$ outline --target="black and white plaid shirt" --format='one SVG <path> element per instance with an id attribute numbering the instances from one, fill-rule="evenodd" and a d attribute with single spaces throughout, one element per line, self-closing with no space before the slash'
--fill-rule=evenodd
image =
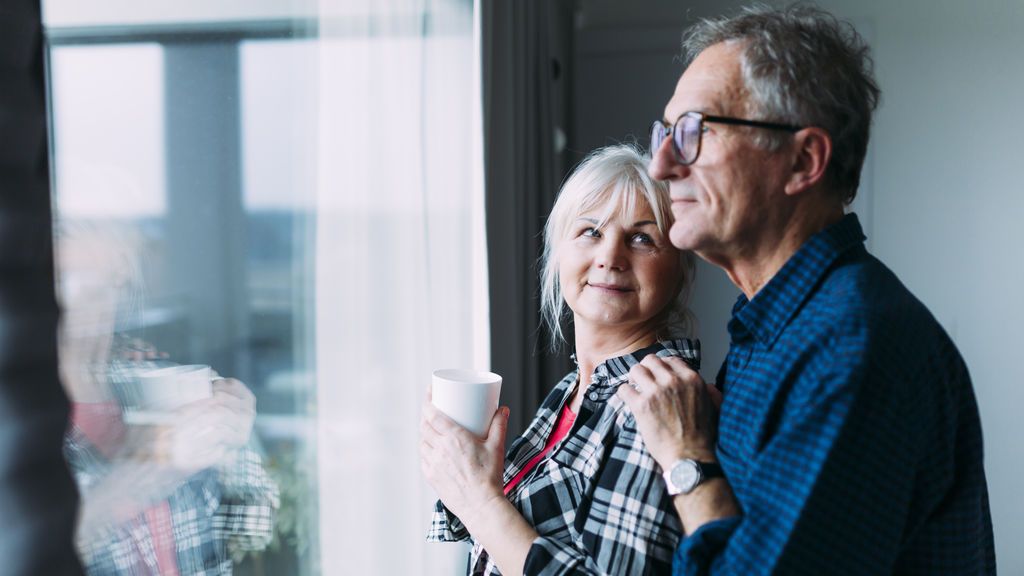
<path id="1" fill-rule="evenodd" d="M 260 455 L 249 445 L 232 451 L 218 466 L 199 472 L 180 485 L 166 500 L 170 509 L 176 567 L 180 576 L 230 576 L 233 572 L 232 551 L 263 550 L 272 539 L 274 515 L 280 504 L 279 488 L 266 472 Z M 106 527 L 86 540 L 79 540 L 79 553 L 89 576 L 145 575 L 159 573 L 156 548 L 151 529 L 141 514 L 119 525 Z M 85 437 L 77 427 L 72 426 L 65 438 L 64 449 L 66 458 L 83 498 L 88 499 L 90 490 L 111 471 L 111 464 Z"/>
<path id="2" fill-rule="evenodd" d="M 696 370 L 699 366 L 699 341 L 667 340 L 636 352 L 607 360 L 596 368 L 572 430 L 506 496 L 540 535 L 531 546 L 524 568 L 524 575 L 606 574 L 623 575 L 669 574 L 673 555 L 682 535 L 682 528 L 657 464 L 643 445 L 634 418 L 615 393 L 619 385 L 626 383 L 629 369 L 649 353 L 681 357 Z M 564 377 L 546 398 L 525 433 L 512 444 L 505 461 L 504 484 L 508 484 L 534 456 L 541 452 L 576 384 L 578 370 Z M 461 522 L 438 501 L 427 541 L 460 541 L 472 538 Z M 473 545 L 468 572 L 473 576 L 501 574 L 479 542 Z"/>

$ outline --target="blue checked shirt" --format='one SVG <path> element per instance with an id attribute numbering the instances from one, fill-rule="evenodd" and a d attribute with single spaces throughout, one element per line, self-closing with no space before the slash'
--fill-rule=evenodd
<path id="1" fill-rule="evenodd" d="M 699 343 L 688 340 L 667 340 L 642 350 L 605 361 L 596 368 L 572 429 L 506 496 L 539 535 L 530 548 L 524 567 L 524 575 L 649 575 L 670 573 L 673 553 L 681 537 L 681 527 L 658 467 L 637 433 L 634 417 L 615 394 L 618 386 L 626 382 L 630 368 L 651 352 L 660 357 L 676 356 L 685 359 L 695 369 L 699 368 Z M 506 456 L 503 480 L 506 485 L 543 449 L 561 411 L 576 387 L 577 371 L 564 377 L 547 397 L 525 432 L 513 442 Z M 455 541 L 472 539 L 462 523 L 438 501 L 428 537 L 428 541 Z M 477 542 L 472 549 L 468 573 L 475 576 L 500 574 L 487 552 Z"/>
<path id="2" fill-rule="evenodd" d="M 967 368 L 953 343 L 925 307 L 863 245 L 864 237 L 855 214 L 813 236 L 751 301 L 740 296 L 728 327 L 732 344 L 717 381 L 724 393 L 717 453 L 743 512 L 741 516 L 708 523 L 682 542 L 674 555 L 674 574 L 770 574 L 995 574 L 995 561 L 978 410 Z"/>

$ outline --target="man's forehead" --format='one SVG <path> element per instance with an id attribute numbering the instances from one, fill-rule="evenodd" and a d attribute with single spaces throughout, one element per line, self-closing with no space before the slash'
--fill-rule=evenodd
<path id="1" fill-rule="evenodd" d="M 741 49 L 739 45 L 722 43 L 711 46 L 698 55 L 679 78 L 674 94 L 665 107 L 665 120 L 673 121 L 685 112 L 696 111 L 714 114 L 731 114 L 743 109 L 745 104 L 746 92 L 742 79 L 741 66 Z"/>

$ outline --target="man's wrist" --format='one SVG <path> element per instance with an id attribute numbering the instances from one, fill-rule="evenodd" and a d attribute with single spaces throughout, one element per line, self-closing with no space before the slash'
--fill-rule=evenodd
<path id="1" fill-rule="evenodd" d="M 725 518 L 739 515 L 740 511 L 727 480 L 723 477 L 717 477 L 708 479 L 697 486 L 690 493 L 681 493 L 673 496 L 673 503 L 684 529 L 685 535 L 690 535 L 706 523 Z"/>
<path id="2" fill-rule="evenodd" d="M 667 487 L 668 494 L 673 495 L 692 492 L 698 486 L 709 479 L 724 476 L 724 472 L 718 462 L 703 461 L 691 458 L 683 458 L 678 460 L 663 472 L 663 477 Z"/>
<path id="3" fill-rule="evenodd" d="M 660 458 L 655 459 L 663 471 L 668 471 L 676 462 L 686 459 L 693 460 L 699 462 L 717 463 L 718 459 L 713 449 L 692 449 L 680 448 L 668 453 Z"/>

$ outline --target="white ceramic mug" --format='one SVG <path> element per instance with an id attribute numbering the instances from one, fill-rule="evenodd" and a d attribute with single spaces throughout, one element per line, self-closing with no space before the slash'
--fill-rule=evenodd
<path id="1" fill-rule="evenodd" d="M 211 367 L 206 365 L 177 365 L 139 372 L 128 390 L 127 402 L 135 410 L 157 412 L 169 412 L 191 402 L 212 397 L 212 379 L 213 373 Z"/>
<path id="2" fill-rule="evenodd" d="M 492 419 L 498 407 L 502 377 L 491 372 L 462 369 L 443 369 L 433 371 L 432 382 L 432 404 L 462 426 L 479 437 L 485 437 Z"/>

